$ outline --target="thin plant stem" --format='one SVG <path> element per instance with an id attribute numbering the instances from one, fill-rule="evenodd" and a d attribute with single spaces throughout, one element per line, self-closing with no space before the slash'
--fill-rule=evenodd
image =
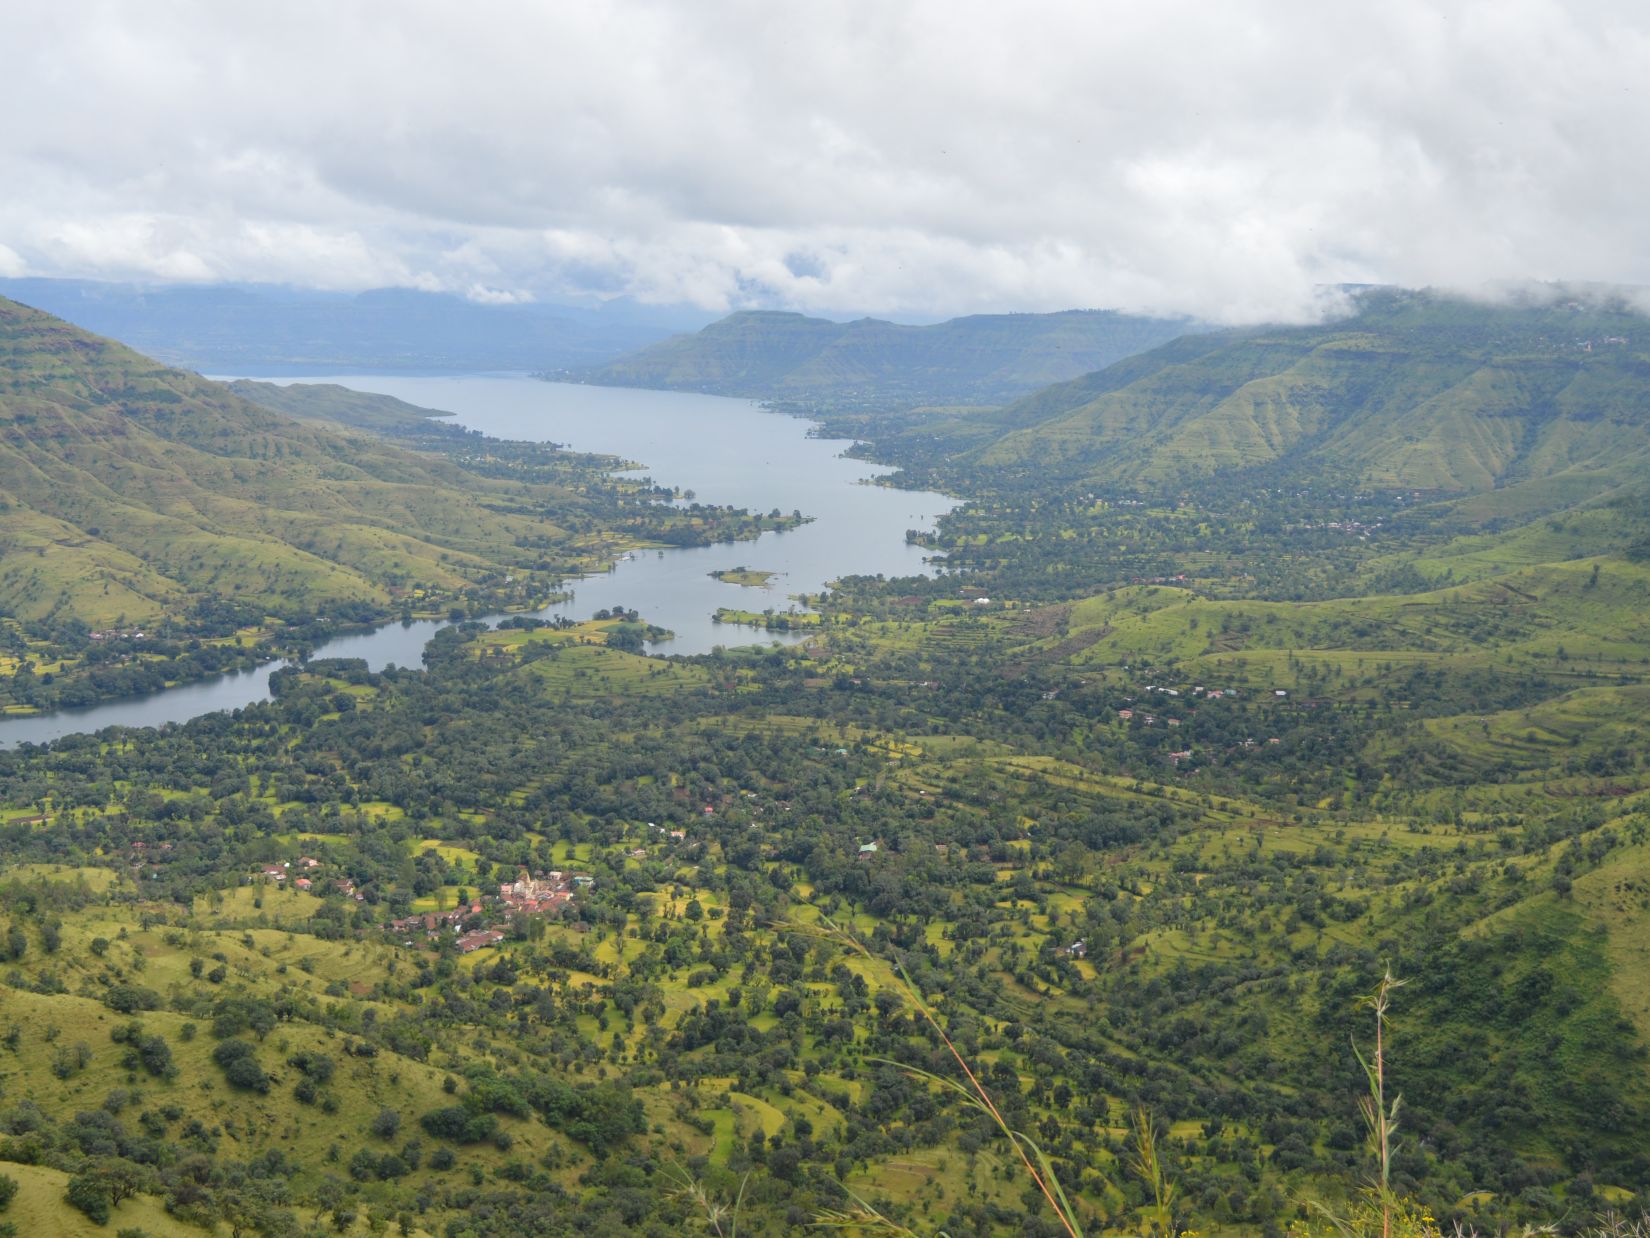
<path id="1" fill-rule="evenodd" d="M 1365 1072 L 1369 1091 L 1361 1106 L 1376 1149 L 1378 1165 L 1378 1184 L 1382 1221 L 1382 1238 L 1391 1238 L 1393 1202 L 1390 1186 L 1391 1157 L 1401 1098 L 1396 1096 L 1389 1108 L 1385 1100 L 1385 1073 L 1384 1034 L 1391 1002 L 1391 992 L 1406 983 L 1394 977 L 1388 968 L 1373 994 L 1361 999 L 1361 1004 L 1373 1012 L 1375 1019 L 1375 1049 L 1372 1061 L 1366 1060 L 1353 1040 L 1353 1050 Z"/>
<path id="2" fill-rule="evenodd" d="M 900 984 L 908 998 L 938 1036 L 967 1079 L 974 1099 L 989 1116 L 1017 1153 L 1024 1168 L 1045 1199 L 1070 1238 L 1082 1238 L 1081 1232 L 1057 1182 L 1052 1187 L 1034 1163 L 1026 1148 L 1030 1140 L 1010 1127 L 965 1058 L 957 1048 L 911 980 L 902 963 L 896 960 L 894 964 Z M 821 920 L 831 935 L 845 943 L 868 961 L 874 961 L 874 955 L 849 931 L 822 914 Z M 1033 1143 L 1041 1159 L 1047 1161 Z"/>
<path id="3" fill-rule="evenodd" d="M 1138 1106 L 1135 1113 L 1135 1168 L 1152 1191 L 1154 1204 L 1153 1232 L 1171 1236 L 1173 1232 L 1171 1205 L 1175 1189 L 1165 1176 L 1154 1123 L 1144 1106 Z"/>

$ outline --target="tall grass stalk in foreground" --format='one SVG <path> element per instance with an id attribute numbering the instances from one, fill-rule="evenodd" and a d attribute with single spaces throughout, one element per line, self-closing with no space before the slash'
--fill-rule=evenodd
<path id="1" fill-rule="evenodd" d="M 1650 1214 L 1642 1215 L 1636 1220 L 1632 1220 L 1610 1209 L 1599 1216 L 1594 1226 L 1588 1233 L 1588 1238 L 1650 1238 Z"/>
<path id="2" fill-rule="evenodd" d="M 1083 1238 L 1083 1232 L 1075 1210 L 1058 1181 L 1049 1158 L 1028 1134 L 1011 1128 L 961 1052 L 957 1048 L 899 960 L 894 961 L 897 983 L 905 996 L 938 1036 L 968 1082 L 964 1084 L 904 1063 L 871 1058 L 924 1079 L 954 1093 L 978 1111 L 988 1116 L 1016 1153 L 1022 1166 L 1070 1238 Z M 817 1224 L 842 1228 L 876 1228 L 910 1234 L 910 1230 L 893 1222 L 849 1192 L 860 1208 L 852 1213 L 821 1213 L 816 1219 Z M 794 924 L 785 927 L 816 932 L 847 947 L 869 962 L 876 957 L 847 929 L 822 914 L 820 930 Z"/>
<path id="3" fill-rule="evenodd" d="M 667 1174 L 674 1184 L 668 1193 L 674 1197 L 685 1199 L 701 1213 L 706 1227 L 720 1238 L 737 1238 L 739 1217 L 746 1186 L 751 1175 L 747 1172 L 741 1180 L 738 1194 L 731 1205 L 716 1197 L 683 1167 L 673 1164 Z"/>
<path id="4" fill-rule="evenodd" d="M 1151 1116 L 1143 1106 L 1138 1106 L 1134 1116 L 1134 1167 L 1151 1192 L 1153 1200 L 1147 1232 L 1154 1235 L 1172 1236 L 1175 1232 L 1172 1215 L 1172 1206 L 1175 1188 L 1167 1176 L 1159 1149 L 1156 1129 Z"/>
<path id="5" fill-rule="evenodd" d="M 1368 1085 L 1368 1094 L 1359 1100 L 1378 1158 L 1378 1189 L 1382 1220 L 1382 1238 L 1392 1238 L 1393 1198 L 1390 1185 L 1390 1166 L 1401 1096 L 1395 1096 L 1389 1108 L 1386 1103 L 1385 1050 L 1385 1034 L 1392 991 L 1404 984 L 1394 976 L 1388 968 L 1374 993 L 1360 1000 L 1363 1006 L 1373 1011 L 1375 1019 L 1375 1049 L 1372 1061 L 1366 1059 L 1353 1038 L 1353 1051 L 1364 1070 Z"/>
<path id="6" fill-rule="evenodd" d="M 1390 1173 L 1402 1096 L 1395 1096 L 1388 1105 L 1386 1048 L 1392 992 L 1406 983 L 1394 977 L 1389 968 L 1373 992 L 1359 999 L 1358 1006 L 1373 1013 L 1375 1025 L 1374 1055 L 1366 1058 L 1354 1035 L 1351 1048 L 1364 1072 L 1367 1090 L 1359 1101 L 1376 1163 L 1375 1181 L 1363 1193 L 1362 1203 L 1346 1216 L 1338 1215 L 1319 1202 L 1310 1205 L 1345 1238 L 1369 1238 L 1378 1232 L 1381 1238 L 1431 1238 L 1439 1233 L 1431 1213 L 1397 1197 L 1391 1188 Z"/>

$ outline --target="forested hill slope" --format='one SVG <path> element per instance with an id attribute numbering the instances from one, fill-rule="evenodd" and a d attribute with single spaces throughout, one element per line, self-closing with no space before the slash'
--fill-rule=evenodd
<path id="1" fill-rule="evenodd" d="M 1188 320 L 1145 318 L 1108 311 L 1071 311 L 1052 314 L 979 315 L 921 327 L 866 318 L 845 324 L 782 312 L 738 312 L 691 335 L 678 336 L 579 376 L 600 384 L 689 389 L 778 400 L 801 400 L 842 406 L 998 403 L 1145 351 L 1196 328 Z"/>
<path id="2" fill-rule="evenodd" d="M 1073 482 L 1175 484 L 1225 472 L 1280 466 L 1292 476 L 1338 476 L 1372 486 L 1468 493 L 1519 484 L 1567 487 L 1568 493 L 1599 492 L 1644 472 L 1650 453 L 1650 321 L 1618 299 L 1507 308 L 1456 300 L 1431 293 L 1385 290 L 1365 295 L 1356 316 L 1323 326 L 1254 330 L 1184 339 L 1101 371 L 1033 394 L 967 429 L 964 462 L 991 470 L 1034 470 L 1042 477 Z"/>
<path id="3" fill-rule="evenodd" d="M 220 384 L 172 369 L 15 302 L 0 300 L 0 614 L 27 620 L 73 618 L 95 626 L 148 623 L 204 603 L 255 602 L 258 615 L 307 615 L 381 609 L 416 588 L 452 593 L 503 574 L 529 572 L 572 539 L 548 514 L 577 510 L 569 494 L 555 487 L 483 477 L 436 456 L 414 455 L 366 437 L 297 421 L 248 401 Z"/>

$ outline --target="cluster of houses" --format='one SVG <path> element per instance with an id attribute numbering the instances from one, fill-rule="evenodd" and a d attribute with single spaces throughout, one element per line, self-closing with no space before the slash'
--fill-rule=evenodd
<path id="1" fill-rule="evenodd" d="M 579 891 L 596 886 L 596 878 L 554 869 L 538 878 L 523 867 L 516 880 L 499 884 L 497 899 L 486 895 L 447 911 L 432 911 L 394 919 L 384 926 L 390 935 L 407 945 L 439 938 L 446 933 L 457 933 L 457 946 L 462 955 L 501 943 L 506 936 L 500 928 L 464 928 L 465 923 L 475 924 L 475 918 L 502 919 L 506 916 L 564 913 Z M 323 861 L 309 855 L 292 860 L 264 864 L 252 873 L 252 878 L 287 889 L 319 892 L 316 885 L 330 885 L 338 894 L 362 904 L 366 897 L 349 877 L 330 877 L 322 871 Z M 139 841 L 131 844 L 135 863 L 146 862 L 148 846 Z M 687 839 L 684 830 L 654 828 L 677 843 Z M 159 843 L 169 849 L 172 843 Z"/>
<path id="2" fill-rule="evenodd" d="M 1156 693 L 1170 697 L 1185 695 L 1192 697 L 1200 697 L 1207 700 L 1219 700 L 1229 696 L 1234 697 L 1238 695 L 1234 688 L 1207 688 L 1200 684 L 1186 690 L 1150 685 L 1144 687 L 1143 691 L 1148 694 Z"/>
<path id="3" fill-rule="evenodd" d="M 291 878 L 292 863 L 282 862 L 278 865 L 269 865 L 260 870 L 258 875 L 279 885 L 283 885 Z M 314 857 L 304 856 L 298 862 L 298 870 L 302 873 L 310 872 L 320 867 L 322 862 Z M 314 880 L 311 876 L 301 875 L 292 879 L 293 888 L 307 892 L 313 890 Z M 352 882 L 348 893 L 355 893 Z"/>
<path id="4" fill-rule="evenodd" d="M 445 932 L 459 930 L 465 922 L 481 915 L 491 907 L 511 915 L 526 915 L 560 913 L 569 906 L 578 890 L 594 885 L 593 877 L 554 870 L 537 878 L 523 868 L 514 882 L 499 884 L 497 898 L 476 901 L 447 911 L 420 914 L 393 920 L 387 928 L 410 947 L 421 937 L 426 941 L 437 939 Z M 496 928 L 478 927 L 459 934 L 455 941 L 458 951 L 465 954 L 497 945 L 506 939 L 505 931 Z"/>
<path id="5" fill-rule="evenodd" d="M 467 954 L 479 949 L 496 945 L 505 939 L 505 932 L 495 929 L 477 929 L 461 935 L 457 940 L 457 947 L 461 953 Z"/>
<path id="6" fill-rule="evenodd" d="M 1126 722 L 1134 719 L 1138 716 L 1133 709 L 1125 708 L 1117 710 L 1119 719 Z M 1146 726 L 1155 726 L 1159 720 L 1155 714 L 1139 714 L 1142 724 Z M 1170 718 L 1165 720 L 1167 725 L 1171 727 L 1180 727 L 1182 723 L 1180 719 Z"/>
<path id="7" fill-rule="evenodd" d="M 1172 698 L 1184 696 L 1214 701 L 1237 696 L 1237 690 L 1230 688 L 1206 688 L 1201 684 L 1186 690 L 1147 684 L 1142 691 L 1147 694 L 1157 694 Z M 1144 726 L 1156 726 L 1160 720 L 1155 714 L 1139 711 L 1125 706 L 1117 710 L 1117 717 L 1126 723 L 1138 719 Z M 1179 718 L 1162 719 L 1168 727 L 1177 728 L 1183 724 Z M 1128 704 L 1135 703 L 1131 697 Z"/>
<path id="8" fill-rule="evenodd" d="M 523 869 L 516 882 L 499 885 L 499 900 L 509 911 L 530 914 L 560 911 L 570 903 L 576 888 L 594 885 L 594 879 L 586 875 L 565 873 L 553 869 L 542 878 L 534 878 Z"/>
<path id="9" fill-rule="evenodd" d="M 417 914 L 393 920 L 387 926 L 388 931 L 406 946 L 414 946 L 420 938 L 427 941 L 437 939 L 443 932 L 459 930 L 466 919 L 482 914 L 483 906 L 482 902 L 473 902 L 447 911 Z M 455 941 L 461 953 L 470 953 L 481 948 L 495 945 L 505 939 L 505 932 L 495 929 L 477 928 L 460 934 Z"/>
<path id="10" fill-rule="evenodd" d="M 506 936 L 502 930 L 482 927 L 460 932 L 464 923 L 491 910 L 510 915 L 557 914 L 568 908 L 578 890 L 595 885 L 593 876 L 553 870 L 537 878 L 524 868 L 515 881 L 499 885 L 497 898 L 486 897 L 445 911 L 417 914 L 392 920 L 386 927 L 389 933 L 410 947 L 418 940 L 435 940 L 448 931 L 459 932 L 456 945 L 462 954 L 502 943 Z M 313 890 L 324 862 L 308 855 L 296 861 L 265 865 L 254 873 L 255 879 L 308 892 Z M 366 897 L 349 877 L 332 878 L 331 887 L 343 896 L 362 903 Z M 134 853 L 141 860 L 145 844 L 133 843 Z M 682 830 L 670 830 L 672 839 L 685 838 Z"/>
<path id="11" fill-rule="evenodd" d="M 468 916 L 481 914 L 483 904 L 476 902 L 459 906 L 447 911 L 416 914 L 391 921 L 388 928 L 397 935 L 422 933 L 433 938 L 447 928 L 458 927 Z"/>
<path id="12" fill-rule="evenodd" d="M 1185 689 L 1179 689 L 1155 685 L 1147 685 L 1141 690 L 1146 694 L 1153 694 L 1173 698 L 1185 696 L 1210 701 L 1239 696 L 1237 690 L 1229 687 L 1213 688 L 1198 685 Z M 1157 715 L 1130 707 L 1122 707 L 1115 712 L 1122 722 L 1137 722 L 1146 726 L 1157 726 L 1160 721 L 1171 728 L 1181 727 L 1182 721 L 1173 717 L 1160 719 Z M 1169 763 L 1178 768 L 1182 763 L 1193 760 L 1193 751 L 1189 748 L 1167 753 Z M 1288 690 L 1277 689 L 1270 694 L 1277 699 L 1288 698 Z M 1246 739 L 1240 744 L 1243 749 L 1251 749 L 1257 746 L 1257 740 Z M 1266 745 L 1278 745 L 1282 742 L 1277 738 L 1268 738 Z M 1130 697 L 1129 706 L 1135 702 Z"/>
<path id="13" fill-rule="evenodd" d="M 437 938 L 448 929 L 457 930 L 468 917 L 480 915 L 483 909 L 482 903 L 476 902 L 444 912 L 427 913 L 400 918 L 391 922 L 388 928 L 407 946 L 413 946 L 421 934 L 425 940 Z M 482 948 L 494 946 L 503 941 L 506 935 L 501 929 L 477 928 L 460 934 L 455 941 L 460 953 L 468 954 Z"/>

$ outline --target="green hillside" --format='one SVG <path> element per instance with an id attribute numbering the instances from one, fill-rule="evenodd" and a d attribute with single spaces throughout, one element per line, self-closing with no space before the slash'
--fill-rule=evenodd
<path id="1" fill-rule="evenodd" d="M 558 494 L 478 479 L 445 461 L 416 457 L 367 439 L 305 425 L 258 407 L 217 384 L 162 366 L 13 302 L 0 303 L 0 488 L 4 496 L 5 567 L 0 572 L 0 611 L 31 620 L 69 613 L 93 625 L 143 624 L 183 611 L 202 598 L 251 599 L 274 615 L 297 615 L 356 605 L 381 609 L 416 587 L 453 594 L 502 571 L 543 569 L 548 554 L 570 542 L 549 512 Z"/>
<path id="2" fill-rule="evenodd" d="M 841 324 L 792 313 L 754 311 L 734 314 L 691 335 L 675 337 L 580 376 L 586 380 L 605 384 L 698 390 L 814 405 L 908 407 L 916 404 L 992 404 L 1112 363 L 1165 342 L 1193 328 L 1186 320 L 1149 319 L 1107 311 L 972 316 L 923 327 L 867 319 Z"/>
<path id="3" fill-rule="evenodd" d="M 646 544 L 692 545 L 743 537 L 786 523 L 709 505 L 672 506 L 644 479 L 619 472 L 622 460 L 480 438 L 440 423 L 440 414 L 333 386 L 224 385 L 166 367 L 27 307 L 0 299 L 0 620 L 0 707 L 35 708 L 139 691 L 264 657 L 299 630 L 470 606 L 499 608 L 543 602 L 563 577 L 607 562 L 620 550 Z"/>
<path id="4" fill-rule="evenodd" d="M 301 420 L 320 420 L 385 433 L 426 430 L 432 418 L 451 417 L 449 412 L 419 407 L 390 396 L 358 391 L 331 383 L 277 383 L 244 379 L 227 383 L 228 389 L 251 402 Z"/>
<path id="5" fill-rule="evenodd" d="M 1363 485 L 1447 492 L 1476 491 L 1564 477 L 1574 492 L 1597 491 L 1643 473 L 1650 415 L 1644 396 L 1650 372 L 1650 330 L 1644 317 L 1608 300 L 1541 307 L 1502 307 L 1456 302 L 1428 293 L 1365 293 L 1353 318 L 1318 327 L 1252 331 L 1180 341 L 1120 366 L 1032 395 L 991 418 L 1002 436 L 971 450 L 970 461 L 987 470 L 1036 469 L 1072 483 L 1165 485 L 1226 473 L 1267 469 L 1277 476 L 1337 476 Z"/>

